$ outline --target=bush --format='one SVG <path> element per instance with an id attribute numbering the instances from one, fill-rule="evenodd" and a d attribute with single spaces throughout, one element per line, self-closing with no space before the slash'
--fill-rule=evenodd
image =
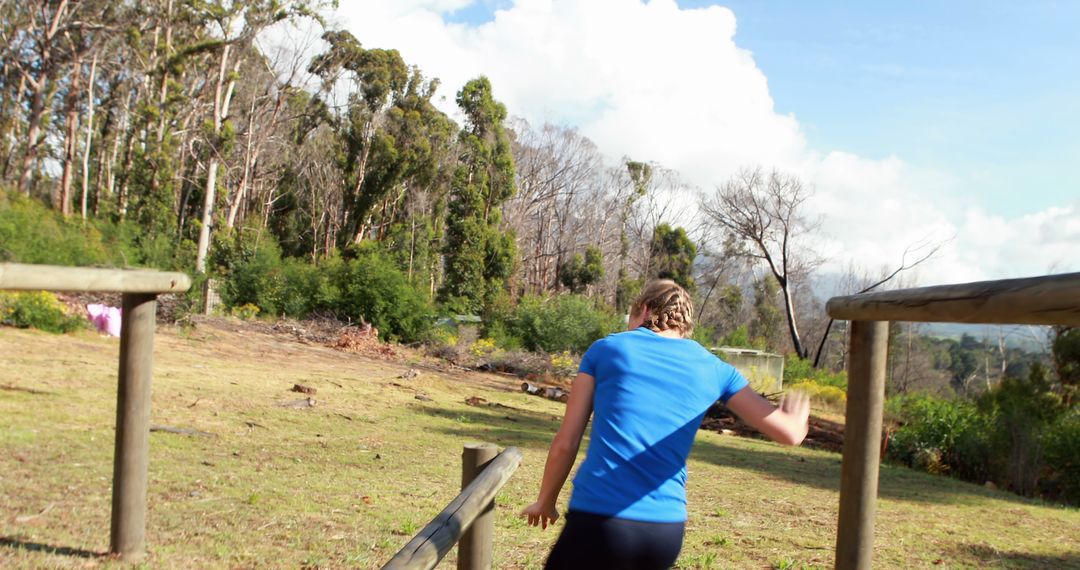
<path id="1" fill-rule="evenodd" d="M 177 242 L 171 234 L 150 234 L 133 221 L 115 222 L 104 219 L 85 221 L 75 217 L 69 219 L 39 201 L 13 193 L 0 193 L 0 261 L 71 266 L 151 267 L 166 270 L 180 270 L 194 266 L 195 243 L 188 241 Z"/>
<path id="2" fill-rule="evenodd" d="M 76 315 L 69 315 L 65 307 L 52 293 L 41 291 L 39 292 L 18 292 L 14 293 L 0 292 L 0 324 L 24 328 L 33 328 L 54 333 L 65 333 L 87 327 L 87 320 Z"/>
<path id="3" fill-rule="evenodd" d="M 783 380 L 785 386 L 810 381 L 822 386 L 831 386 L 846 391 L 847 381 L 846 371 L 833 372 L 828 370 L 815 368 L 811 360 L 801 358 L 793 353 L 789 353 L 785 357 Z"/>
<path id="4" fill-rule="evenodd" d="M 1080 410 L 1067 408 L 1061 403 L 1060 395 L 1050 390 L 1051 384 L 1043 367 L 1033 366 L 1027 379 L 1007 378 L 975 402 L 943 399 L 922 395 L 893 398 L 888 403 L 888 411 L 900 419 L 902 426 L 893 433 L 888 452 L 890 457 L 911 466 L 933 472 L 945 472 L 976 483 L 995 481 L 1021 495 L 1030 496 L 1039 495 L 1075 504 L 1080 503 Z"/>
<path id="5" fill-rule="evenodd" d="M 892 434 L 888 449 L 889 456 L 905 464 L 934 472 L 942 472 L 957 469 L 968 472 L 981 471 L 974 463 L 984 466 L 986 458 L 959 455 L 961 450 L 969 452 L 984 449 L 986 423 L 973 403 L 959 400 L 946 400 L 924 395 L 917 395 L 893 399 L 890 403 L 894 413 L 905 423 Z M 926 458 L 938 458 L 934 461 L 928 462 Z"/>
<path id="6" fill-rule="evenodd" d="M 1045 454 L 1055 426 L 1065 411 L 1060 395 L 1051 390 L 1052 384 L 1045 368 L 1037 364 L 1032 366 L 1026 379 L 1007 378 L 980 398 L 979 405 L 985 416 L 993 420 L 990 432 L 993 449 L 998 450 L 997 456 L 1004 460 L 997 470 L 998 477 L 1017 493 L 1031 497 L 1041 488 L 1040 481 L 1047 465 Z"/>
<path id="7" fill-rule="evenodd" d="M 335 285 L 340 292 L 339 315 L 355 320 L 365 319 L 378 329 L 383 336 L 391 340 L 411 342 L 426 339 L 433 324 L 434 311 L 426 295 L 409 284 L 406 275 L 395 265 L 391 259 L 372 245 L 364 245 L 356 250 L 356 257 L 344 263 L 337 274 Z"/>
<path id="8" fill-rule="evenodd" d="M 606 309 L 596 307 L 592 300 L 579 295 L 569 294 L 550 297 L 530 296 L 523 297 L 516 308 L 508 325 L 509 333 L 521 341 L 521 345 L 528 350 L 541 350 L 552 353 L 568 350 L 583 352 L 596 340 L 623 328 L 621 317 Z"/>
<path id="9" fill-rule="evenodd" d="M 1074 408 L 1071 412 L 1063 415 L 1049 430 L 1045 442 L 1045 458 L 1048 469 L 1048 477 L 1044 488 L 1048 495 L 1075 505 L 1080 505 L 1080 408 Z"/>
<path id="10" fill-rule="evenodd" d="M 80 221 L 65 219 L 60 213 L 50 209 L 38 201 L 12 193 L 7 200 L 0 202 L 0 261 L 75 266 L 115 264 L 117 260 L 110 247 L 103 241 L 101 233 L 91 224 L 84 224 Z"/>
<path id="11" fill-rule="evenodd" d="M 826 385 L 823 386 L 812 380 L 807 380 L 786 386 L 787 390 L 801 391 L 811 396 L 815 404 L 819 404 L 822 407 L 837 411 L 843 411 L 846 403 L 846 392 L 843 390 L 834 386 Z"/>
<path id="12" fill-rule="evenodd" d="M 229 308 L 250 304 L 258 307 L 261 314 L 302 318 L 314 312 L 338 312 L 340 301 L 340 290 L 334 278 L 341 271 L 342 263 L 338 257 L 329 258 L 316 265 L 301 259 L 290 258 L 282 259 L 279 246 L 273 238 L 265 234 L 260 236 L 254 229 L 232 243 L 225 243 L 216 248 L 213 257 L 215 272 L 222 282 L 220 287 L 222 300 Z"/>

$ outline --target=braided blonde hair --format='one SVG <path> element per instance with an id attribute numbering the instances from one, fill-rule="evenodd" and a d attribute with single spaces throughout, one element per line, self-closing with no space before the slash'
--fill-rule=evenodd
<path id="1" fill-rule="evenodd" d="M 682 287 L 670 279 L 660 279 L 648 282 L 631 306 L 631 315 L 638 315 L 644 310 L 649 312 L 642 325 L 656 332 L 674 329 L 684 338 L 689 338 L 693 331 L 693 306 L 689 293 Z"/>

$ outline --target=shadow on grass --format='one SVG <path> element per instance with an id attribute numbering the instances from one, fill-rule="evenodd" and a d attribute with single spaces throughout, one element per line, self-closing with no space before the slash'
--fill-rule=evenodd
<path id="1" fill-rule="evenodd" d="M 413 406 L 414 411 L 446 420 L 447 424 L 435 429 L 449 435 L 466 438 L 482 437 L 494 443 L 546 450 L 557 431 L 561 418 L 553 414 L 488 403 L 464 410 L 446 408 L 430 404 Z M 753 471 L 765 476 L 835 492 L 840 491 L 841 455 L 830 453 L 809 454 L 789 451 L 782 447 L 765 443 L 762 448 L 753 450 L 724 446 L 699 438 L 694 445 L 690 458 L 721 466 Z M 940 504 L 970 504 L 988 500 L 995 500 L 1031 504 L 1031 500 L 1003 491 L 995 491 L 945 476 L 931 475 L 900 466 L 885 464 L 881 467 L 878 497 L 899 501 Z"/>
<path id="2" fill-rule="evenodd" d="M 54 392 L 12 385 L 0 385 L 0 390 L 25 393 L 33 395 L 43 395 L 54 396 L 59 394 Z"/>
<path id="3" fill-rule="evenodd" d="M 18 550 L 23 550 L 40 553 L 91 559 L 109 557 L 108 553 L 91 551 L 61 546 L 57 546 L 21 540 L 10 536 L 0 537 L 0 546 L 11 548 Z"/>
<path id="4" fill-rule="evenodd" d="M 1080 568 L 1080 553 L 1067 553 L 1059 555 L 1045 554 L 1034 554 L 1012 551 L 1003 551 L 984 545 L 958 545 L 951 550 L 959 558 L 975 557 L 980 561 L 979 567 L 986 568 L 1067 569 L 1075 569 Z M 948 564 L 949 552 L 943 556 L 943 566 Z"/>
<path id="5" fill-rule="evenodd" d="M 546 449 L 550 444 L 561 422 L 561 417 L 551 414 L 489 403 L 463 410 L 428 404 L 415 405 L 410 408 L 419 413 L 444 420 L 448 425 L 433 428 L 443 433 L 459 437 L 474 438 L 481 436 L 490 441 L 502 445 Z"/>
<path id="6" fill-rule="evenodd" d="M 750 450 L 724 446 L 698 438 L 690 458 L 722 466 L 754 471 L 762 475 L 834 492 L 839 492 L 842 455 L 829 453 L 808 454 L 789 451 L 783 447 L 767 445 L 763 449 Z M 977 485 L 945 476 L 933 475 L 890 464 L 883 464 L 880 470 L 878 496 L 889 500 L 941 504 L 969 504 L 984 501 L 988 499 L 1030 504 L 1031 500 L 1003 491 L 992 491 Z"/>

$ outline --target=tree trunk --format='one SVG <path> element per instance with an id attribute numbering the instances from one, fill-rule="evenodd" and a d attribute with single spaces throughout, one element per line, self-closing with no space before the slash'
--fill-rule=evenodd
<path id="1" fill-rule="evenodd" d="M 220 163 L 218 152 L 219 141 L 215 140 L 210 149 L 211 154 L 207 171 L 207 180 L 204 193 L 204 199 L 199 238 L 197 248 L 196 269 L 197 273 L 205 273 L 206 267 L 206 258 L 210 244 L 214 202 L 216 198 L 217 173 Z M 216 140 L 221 135 L 222 125 L 228 114 L 228 109 L 235 84 L 235 79 L 229 79 L 228 86 L 225 86 L 231 44 L 226 44 L 222 50 L 217 84 L 215 89 L 214 110 L 214 136 Z M 240 62 L 238 57 L 236 66 L 237 70 Z"/>
<path id="2" fill-rule="evenodd" d="M 44 106 L 45 96 L 44 92 L 46 79 L 43 75 L 36 84 L 32 84 L 33 93 L 29 109 L 28 128 L 26 139 L 26 148 L 23 154 L 19 187 L 20 192 L 26 196 L 30 196 L 36 160 L 36 155 L 39 144 L 42 117 L 44 113 Z"/>
<path id="3" fill-rule="evenodd" d="M 68 0 L 61 0 L 57 5 L 48 29 L 44 33 L 41 44 L 39 72 L 36 80 L 31 80 L 31 88 L 33 89 L 28 120 L 27 146 L 23 157 L 22 172 L 20 177 L 19 188 L 24 195 L 30 196 L 38 149 L 45 136 L 41 134 L 43 117 L 46 110 L 46 102 L 51 99 L 50 76 L 54 66 L 52 48 L 52 42 L 59 28 L 60 21 L 67 15 Z"/>
<path id="4" fill-rule="evenodd" d="M 795 318 L 794 313 L 793 301 L 789 289 L 789 284 L 785 281 L 781 288 L 785 303 L 785 309 L 788 327 L 796 354 L 801 358 L 807 358 L 808 354 L 802 343 Z"/>
<path id="5" fill-rule="evenodd" d="M 94 84 L 96 76 L 97 61 L 98 57 L 95 53 L 92 63 L 87 88 L 88 93 L 87 98 L 88 102 L 86 126 L 86 138 L 82 164 L 81 216 L 84 221 L 87 217 L 87 198 L 89 191 L 88 187 L 89 183 L 89 163 L 92 144 L 94 109 Z"/>
<path id="6" fill-rule="evenodd" d="M 78 102 L 81 86 L 81 72 L 82 64 L 80 59 L 76 59 L 73 65 L 72 76 L 65 102 L 65 150 L 62 170 L 61 187 L 59 199 L 61 212 L 66 217 L 71 215 L 72 184 L 77 157 L 78 138 Z"/>

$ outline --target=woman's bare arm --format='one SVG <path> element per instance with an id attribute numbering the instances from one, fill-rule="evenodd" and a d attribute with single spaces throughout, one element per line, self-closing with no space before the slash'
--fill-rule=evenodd
<path id="1" fill-rule="evenodd" d="M 748 386 L 738 392 L 727 401 L 726 406 L 747 423 L 773 440 L 786 445 L 799 445 L 807 435 L 810 406 L 809 397 L 801 392 L 793 392 L 783 396 L 779 407 L 775 406 Z"/>
<path id="2" fill-rule="evenodd" d="M 560 492 L 572 468 L 578 452 L 583 434 L 593 410 L 593 398 L 595 383 L 593 376 L 579 372 L 573 383 L 562 424 L 552 442 L 546 462 L 538 500 L 524 509 L 521 513 L 526 516 L 529 524 L 535 526 L 539 523 L 544 528 L 559 517 L 555 507 Z"/>

